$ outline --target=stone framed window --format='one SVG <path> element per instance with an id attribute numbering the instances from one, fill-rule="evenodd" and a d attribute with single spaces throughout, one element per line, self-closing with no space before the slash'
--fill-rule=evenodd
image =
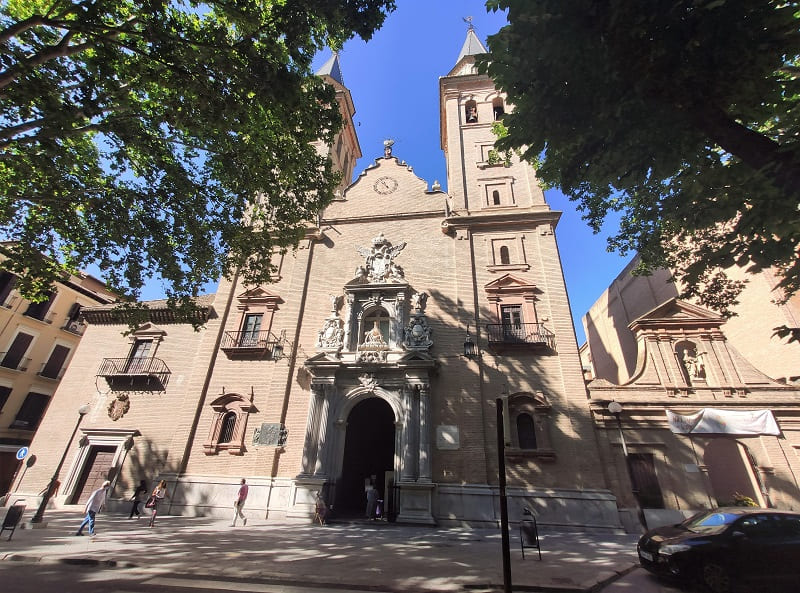
<path id="1" fill-rule="evenodd" d="M 550 436 L 551 412 L 551 406 L 545 395 L 541 392 L 518 392 L 508 396 L 507 405 L 507 416 L 509 427 L 507 434 L 507 455 L 511 457 L 531 457 L 554 458 L 556 453 L 552 448 Z"/>
<path id="2" fill-rule="evenodd" d="M 210 430 L 208 440 L 203 444 L 204 454 L 209 455 L 216 455 L 223 451 L 233 455 L 243 455 L 245 451 L 244 440 L 249 413 L 254 409 L 252 402 L 235 393 L 228 393 L 220 396 L 210 404 L 213 411 Z"/>
<path id="3" fill-rule="evenodd" d="M 497 97 L 492 100 L 492 104 L 493 118 L 496 121 L 501 120 L 505 114 L 505 108 L 503 99 L 501 97 Z"/>
<path id="4" fill-rule="evenodd" d="M 511 175 L 479 179 L 477 180 L 478 190 L 481 202 L 481 209 L 496 209 L 517 208 L 516 197 L 514 191 L 514 180 Z"/>
<path id="5" fill-rule="evenodd" d="M 500 235 L 487 237 L 487 255 L 488 263 L 487 267 L 489 271 L 497 272 L 514 270 L 527 271 L 530 267 L 526 260 L 525 245 L 522 235 Z"/>

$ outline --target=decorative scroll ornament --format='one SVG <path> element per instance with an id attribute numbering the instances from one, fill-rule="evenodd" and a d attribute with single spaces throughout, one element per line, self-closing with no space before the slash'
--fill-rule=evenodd
<path id="1" fill-rule="evenodd" d="M 343 321 L 339 318 L 337 308 L 338 296 L 334 295 L 330 295 L 331 301 L 331 312 L 318 333 L 317 348 L 326 351 L 338 351 L 342 348 L 344 336 Z"/>
<path id="2" fill-rule="evenodd" d="M 408 350 L 428 350 L 433 344 L 431 337 L 431 329 L 427 321 L 424 311 L 428 295 L 423 292 L 412 294 L 411 299 L 412 310 L 409 322 L 404 329 L 404 347 Z"/>
<path id="3" fill-rule="evenodd" d="M 377 384 L 377 380 L 374 374 L 370 373 L 364 373 L 358 377 L 359 382 L 361 383 L 363 387 L 373 392 Z"/>
<path id="4" fill-rule="evenodd" d="M 108 406 L 108 416 L 114 421 L 116 421 L 123 417 L 130 409 L 130 400 L 128 395 L 124 393 L 120 393 L 116 397 Z"/>
<path id="5" fill-rule="evenodd" d="M 359 254 L 365 258 L 365 265 L 359 267 L 356 271 L 356 276 L 362 278 L 369 283 L 405 282 L 404 273 L 401 267 L 393 262 L 406 245 L 405 241 L 394 246 L 381 234 L 373 239 L 371 248 L 361 247 L 356 248 Z"/>

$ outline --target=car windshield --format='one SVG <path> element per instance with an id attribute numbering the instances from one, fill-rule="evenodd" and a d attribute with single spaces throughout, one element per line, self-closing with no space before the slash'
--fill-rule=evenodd
<path id="1" fill-rule="evenodd" d="M 721 531 L 728 525 L 732 523 L 741 516 L 739 513 L 734 513 L 718 511 L 717 512 L 703 513 L 692 517 L 683 522 L 683 526 L 690 531 L 698 533 L 711 533 Z"/>

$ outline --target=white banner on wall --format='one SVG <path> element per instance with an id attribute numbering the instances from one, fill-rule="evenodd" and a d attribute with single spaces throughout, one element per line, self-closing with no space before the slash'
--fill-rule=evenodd
<path id="1" fill-rule="evenodd" d="M 771 410 L 737 411 L 705 408 L 694 414 L 684 415 L 665 410 L 671 432 L 679 434 L 720 434 L 743 435 L 769 435 L 780 436 L 780 431 Z"/>

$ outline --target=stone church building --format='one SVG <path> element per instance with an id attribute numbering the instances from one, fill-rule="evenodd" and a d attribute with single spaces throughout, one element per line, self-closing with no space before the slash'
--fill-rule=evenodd
<path id="1" fill-rule="evenodd" d="M 126 322 L 107 305 L 82 310 L 88 327 L 30 447 L 40 460 L 16 480 L 16 498 L 27 496 L 31 506 L 54 473 L 61 483 L 53 505 L 79 505 L 100 481 L 112 479 L 111 501 L 123 505 L 141 479 L 168 481 L 168 513 L 228 517 L 241 477 L 251 486 L 247 506 L 250 518 L 311 520 L 315 496 L 320 492 L 338 517 L 363 517 L 368 486 L 378 488 L 383 515 L 392 521 L 422 524 L 496 526 L 499 522 L 498 441 L 504 444 L 511 521 L 520 520 L 523 506 L 532 508 L 541 524 L 558 529 L 620 529 L 619 497 L 626 506 L 631 486 L 620 473 L 617 447 L 605 437 L 615 428 L 602 406 L 619 395 L 608 385 L 596 384 L 588 398 L 555 235 L 560 213 L 549 208 L 531 165 L 495 152 L 492 123 L 511 108 L 487 76 L 476 73 L 474 56 L 486 51 L 471 28 L 454 66 L 439 82 L 441 144 L 447 163 L 447 191 L 416 176 L 411 165 L 394 154 L 392 143 L 366 148 L 378 157 L 350 184 L 343 182 L 338 198 L 324 210 L 294 252 L 272 255 L 278 271 L 274 284 L 247 287 L 236 277 L 220 282 L 217 293 L 199 298 L 204 324 L 202 331 L 175 321 L 164 302 L 150 301 L 150 321 L 125 337 Z M 331 147 L 323 147 L 348 181 L 361 151 L 353 121 L 354 105 L 335 54 L 318 73 L 335 88 L 346 125 Z M 656 376 L 644 374 L 630 400 L 642 401 L 642 382 Z M 714 332 L 718 321 L 703 319 L 702 332 Z M 502 408 L 503 430 L 498 438 L 497 405 Z M 643 435 L 638 448 L 655 439 Z M 704 503 L 687 496 L 685 505 Z"/>
<path id="2" fill-rule="evenodd" d="M 496 525 L 499 519 L 496 399 L 502 400 L 511 514 L 518 519 L 523 505 L 532 506 L 542 522 L 556 526 L 619 528 L 618 510 L 599 466 L 576 341 L 554 232 L 560 215 L 549 207 L 528 163 L 497 158 L 491 124 L 510 108 L 488 78 L 475 72 L 474 56 L 486 51 L 471 28 L 453 69 L 440 80 L 441 144 L 446 156 L 449 194 L 415 175 L 412 166 L 393 154 L 391 140 L 376 149 L 377 157 L 322 214 L 293 253 L 274 255 L 278 279 L 268 286 L 245 286 L 236 278 L 221 281 L 216 294 L 200 298 L 205 324 L 201 332 L 174 321 L 163 302 L 149 302 L 150 322 L 124 337 L 125 322 L 104 306 L 83 310 L 89 327 L 31 446 L 40 460 L 16 483 L 17 495 L 39 493 L 57 468 L 61 484 L 55 505 L 79 505 L 106 476 L 113 480 L 112 500 L 125 501 L 139 480 L 168 480 L 170 513 L 227 516 L 240 478 L 250 483 L 248 510 L 265 518 L 310 519 L 316 493 L 321 492 L 338 516 L 364 515 L 366 486 L 378 488 L 384 513 L 390 520 L 428 524 Z M 328 153 L 348 181 L 361 150 L 353 123 L 354 105 L 335 54 L 319 72 L 336 89 L 346 125 Z M 55 467 L 66 449 L 63 468 Z M 88 414 L 77 413 L 88 402 Z"/>

